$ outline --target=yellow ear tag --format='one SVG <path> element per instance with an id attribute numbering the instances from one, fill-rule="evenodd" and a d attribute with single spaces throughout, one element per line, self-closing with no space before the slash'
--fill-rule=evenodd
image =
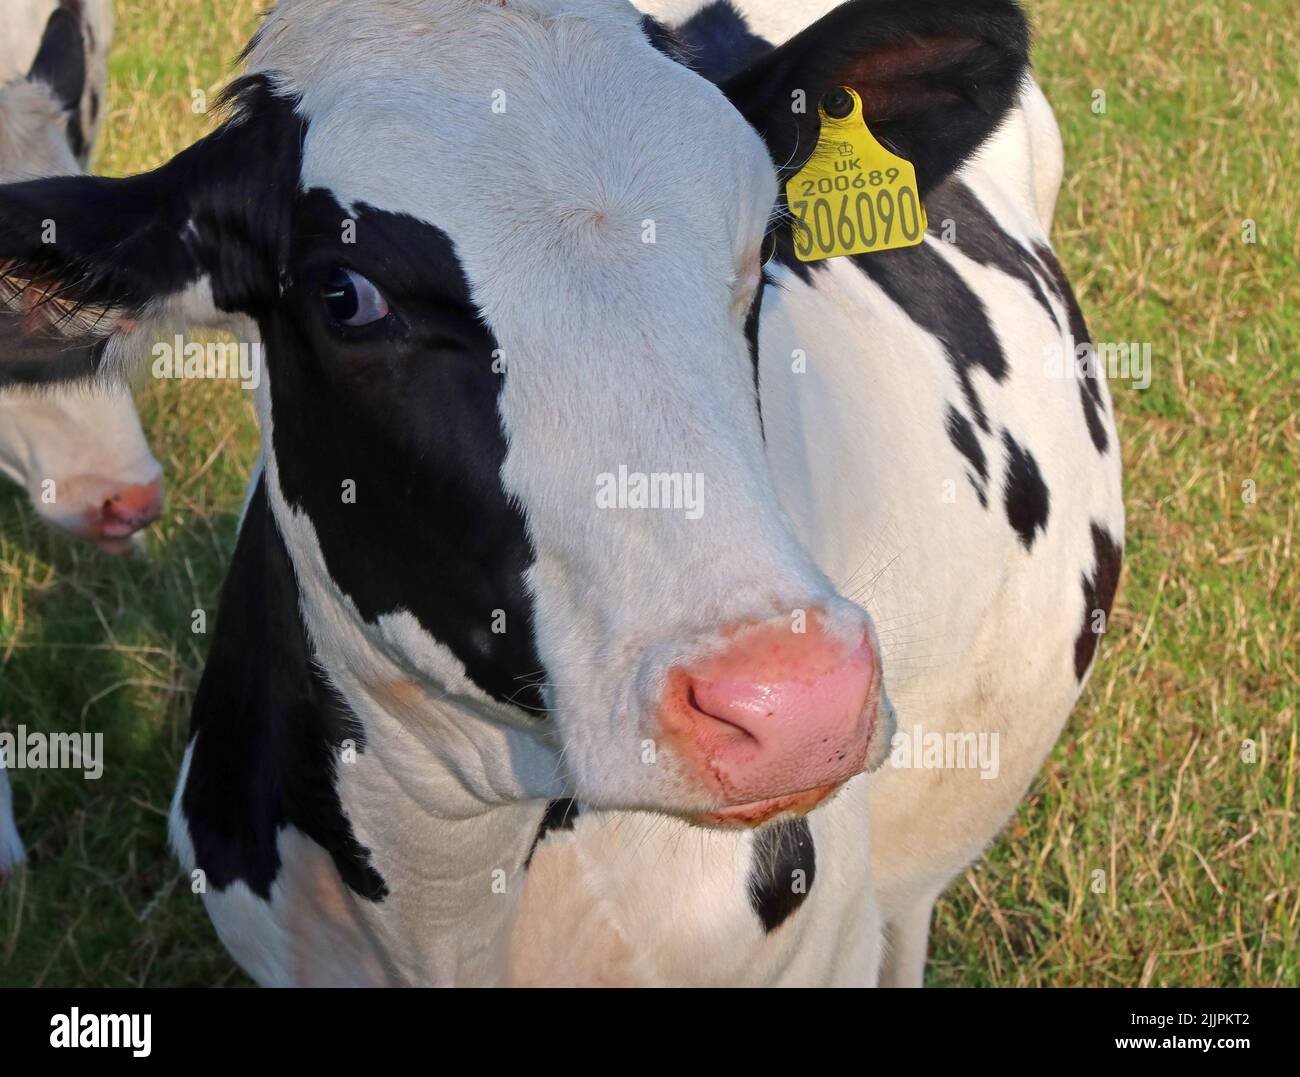
<path id="1" fill-rule="evenodd" d="M 918 245 L 922 242 L 928 221 L 918 193 L 914 165 L 890 152 L 875 139 L 864 122 L 861 98 L 849 87 L 842 88 L 852 101 L 852 111 L 842 118 L 829 116 L 824 105 L 819 106 L 821 125 L 820 140 L 806 166 L 786 184 L 787 202 L 796 220 L 792 225 L 796 256 L 805 262 Z"/>

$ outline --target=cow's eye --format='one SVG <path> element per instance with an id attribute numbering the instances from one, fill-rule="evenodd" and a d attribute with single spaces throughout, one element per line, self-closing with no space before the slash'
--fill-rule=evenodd
<path id="1" fill-rule="evenodd" d="M 337 324 L 354 327 L 369 325 L 385 318 L 389 313 L 389 305 L 384 297 L 373 283 L 359 273 L 342 267 L 336 267 L 331 272 L 321 291 L 321 298 L 330 317 Z"/>

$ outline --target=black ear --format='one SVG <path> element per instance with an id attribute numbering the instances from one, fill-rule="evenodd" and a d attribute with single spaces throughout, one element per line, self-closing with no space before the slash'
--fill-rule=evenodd
<path id="1" fill-rule="evenodd" d="M 88 377 L 98 373 L 114 341 L 144 320 L 149 306 L 198 279 L 197 263 L 181 239 L 181 227 L 171 206 L 174 194 L 162 169 L 125 180 L 80 175 L 39 179 L 0 187 L 0 386 L 56 382 Z"/>
<path id="2" fill-rule="evenodd" d="M 0 186 L 0 387 L 87 378 L 101 372 L 111 351 L 163 326 L 179 313 L 171 302 L 200 280 L 209 282 L 216 311 L 258 315 L 277 298 L 301 164 L 302 121 L 295 116 L 294 103 L 275 94 L 267 80 L 256 78 L 237 84 L 231 96 L 232 120 L 157 170 L 125 179 L 85 176 L 56 177 Z"/>
<path id="3" fill-rule="evenodd" d="M 820 125 L 817 107 L 826 94 L 847 85 L 862 97 L 865 118 L 875 138 L 915 165 L 921 195 L 947 177 L 996 127 L 1015 101 L 1028 65 L 1029 27 L 1015 0 L 851 0 L 723 83 L 722 89 L 738 109 L 766 139 L 775 164 L 791 173 L 803 165 L 815 146 Z"/>
<path id="4" fill-rule="evenodd" d="M 77 19 L 70 10 L 59 6 L 51 15 L 47 23 L 38 52 L 28 75 L 29 79 L 42 81 L 50 86 L 66 110 L 73 111 L 79 107 L 87 78 L 85 45 L 81 29 Z"/>

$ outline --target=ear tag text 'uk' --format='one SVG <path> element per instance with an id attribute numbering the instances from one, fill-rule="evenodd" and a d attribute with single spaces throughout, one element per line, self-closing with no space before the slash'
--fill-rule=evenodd
<path id="1" fill-rule="evenodd" d="M 786 184 L 787 202 L 796 220 L 792 226 L 796 256 L 805 262 L 920 245 L 928 223 L 919 195 L 913 164 L 887 150 L 873 136 L 865 123 L 861 98 L 847 86 L 841 92 L 851 98 L 852 108 L 842 119 L 828 115 L 824 104 L 820 106 L 821 128 L 819 142 L 807 164 Z"/>

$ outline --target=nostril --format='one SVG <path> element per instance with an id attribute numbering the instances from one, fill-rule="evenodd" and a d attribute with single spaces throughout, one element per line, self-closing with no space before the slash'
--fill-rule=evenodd
<path id="1" fill-rule="evenodd" d="M 114 538 L 124 537 L 147 526 L 160 517 L 162 505 L 162 488 L 160 482 L 155 481 L 146 485 L 122 488 L 115 491 L 103 500 L 99 508 L 98 531 L 102 537 Z"/>
<path id="2" fill-rule="evenodd" d="M 739 734 L 739 740 L 758 742 L 758 738 L 750 727 L 738 720 L 730 699 L 716 691 L 716 686 L 691 680 L 688 684 L 686 701 L 690 709 L 707 718 L 726 725 Z"/>

